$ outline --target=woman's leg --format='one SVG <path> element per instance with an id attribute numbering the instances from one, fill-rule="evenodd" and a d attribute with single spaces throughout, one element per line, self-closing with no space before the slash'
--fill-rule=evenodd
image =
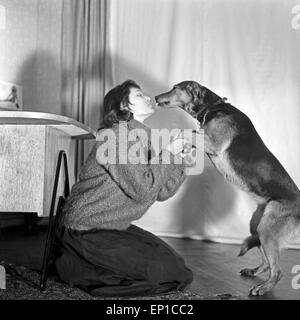
<path id="1" fill-rule="evenodd" d="M 73 285 L 79 286 L 84 289 L 95 295 L 110 296 L 118 296 L 151 295 L 168 292 L 174 290 L 182 289 L 193 280 L 192 272 L 185 265 L 184 261 L 177 252 L 156 236 L 136 226 L 132 225 L 128 229 L 123 231 L 115 230 L 100 230 L 92 232 L 82 232 L 65 230 L 62 239 L 62 256 L 56 260 L 56 266 L 62 280 Z"/>

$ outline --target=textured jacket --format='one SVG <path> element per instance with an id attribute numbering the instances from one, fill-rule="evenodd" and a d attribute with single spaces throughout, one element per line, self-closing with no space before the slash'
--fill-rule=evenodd
<path id="1" fill-rule="evenodd" d="M 185 179 L 185 164 L 175 164 L 180 162 L 179 156 L 174 156 L 169 151 L 164 150 L 150 160 L 149 153 L 150 147 L 147 143 L 150 139 L 151 129 L 136 120 L 131 120 L 124 123 L 128 130 L 139 129 L 146 130 L 149 140 L 145 141 L 142 136 L 137 135 L 135 142 L 128 142 L 128 147 L 125 151 L 129 159 L 131 153 L 127 150 L 143 150 L 143 157 L 147 160 L 145 164 L 122 164 L 118 155 L 123 146 L 124 140 L 119 138 L 120 124 L 115 124 L 111 129 L 103 129 L 98 132 L 95 144 L 80 173 L 78 182 L 73 187 L 64 207 L 64 225 L 68 228 L 79 230 L 102 229 L 126 229 L 135 220 L 141 218 L 155 201 L 163 201 L 173 196 Z M 105 131 L 102 130 L 109 130 L 109 134 L 114 133 L 116 140 L 112 147 L 116 147 L 117 158 L 115 163 L 104 162 L 108 154 L 103 151 L 105 146 L 111 146 L 108 141 L 98 141 Z M 171 159 L 168 165 L 163 163 L 164 157 Z"/>

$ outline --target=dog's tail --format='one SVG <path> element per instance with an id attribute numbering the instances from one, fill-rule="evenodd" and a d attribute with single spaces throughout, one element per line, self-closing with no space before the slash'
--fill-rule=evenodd
<path id="1" fill-rule="evenodd" d="M 240 252 L 239 252 L 238 256 L 242 256 L 248 251 L 254 247 L 262 245 L 261 244 L 258 235 L 256 234 L 257 235 L 252 235 L 246 238 L 243 242 L 241 246 Z"/>

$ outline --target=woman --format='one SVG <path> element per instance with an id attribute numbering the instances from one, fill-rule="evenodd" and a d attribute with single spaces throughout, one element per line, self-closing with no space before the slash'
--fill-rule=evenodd
<path id="1" fill-rule="evenodd" d="M 131 79 L 109 91 L 104 99 L 104 128 L 98 131 L 96 142 L 85 164 L 80 173 L 79 180 L 73 187 L 64 207 L 64 217 L 63 228 L 60 238 L 60 255 L 55 261 L 56 268 L 62 281 L 78 287 L 96 296 L 130 296 L 153 295 L 183 288 L 192 281 L 192 272 L 186 267 L 182 258 L 164 242 L 154 235 L 130 223 L 139 219 L 155 201 L 163 201 L 174 195 L 185 178 L 185 164 L 176 164 L 185 140 L 176 139 L 157 155 L 153 156 L 147 139 L 139 135 L 134 144 L 138 144 L 147 162 L 135 164 L 131 162 L 132 156 L 129 150 L 133 143 L 129 141 L 126 149 L 127 163 L 120 163 L 120 150 L 123 145 L 120 141 L 121 124 L 129 131 L 141 130 L 149 135 L 150 129 L 143 125 L 142 121 L 154 111 L 149 98 L 144 96 L 139 86 Z M 116 147 L 117 158 L 115 164 L 105 160 L 104 143 L 110 147 Z M 116 140 L 113 146 L 108 142 L 102 140 L 106 133 L 114 133 Z M 168 156 L 171 163 L 164 165 L 163 158 Z"/>

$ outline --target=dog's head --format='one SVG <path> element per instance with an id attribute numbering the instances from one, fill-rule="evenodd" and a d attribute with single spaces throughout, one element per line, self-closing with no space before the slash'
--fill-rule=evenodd
<path id="1" fill-rule="evenodd" d="M 205 87 L 194 81 L 183 81 L 173 86 L 171 90 L 165 93 L 160 94 L 155 97 L 157 104 L 161 107 L 180 107 L 186 111 L 193 116 L 197 115 L 209 105 L 215 103 L 221 99 L 221 98 Z"/>

